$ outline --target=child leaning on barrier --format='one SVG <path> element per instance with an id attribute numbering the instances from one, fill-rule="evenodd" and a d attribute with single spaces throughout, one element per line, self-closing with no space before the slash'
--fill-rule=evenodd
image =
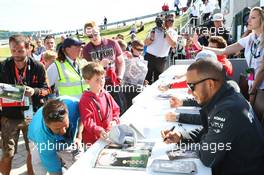
<path id="1" fill-rule="evenodd" d="M 86 144 L 92 144 L 100 138 L 107 139 L 107 132 L 109 132 L 114 125 L 119 124 L 119 120 L 120 108 L 109 93 L 104 89 L 105 81 L 105 71 L 103 67 L 98 63 L 92 62 L 83 67 L 82 71 L 82 75 L 86 83 L 89 84 L 90 88 L 84 92 L 80 100 L 79 107 L 81 119 L 83 126 L 83 130 L 82 134 L 83 138 L 83 142 Z"/>

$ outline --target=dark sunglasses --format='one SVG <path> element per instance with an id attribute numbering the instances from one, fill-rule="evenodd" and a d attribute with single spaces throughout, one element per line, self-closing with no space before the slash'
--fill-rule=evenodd
<path id="1" fill-rule="evenodd" d="M 55 112 L 51 113 L 48 115 L 48 119 L 54 120 L 63 119 L 65 115 L 67 112 L 64 108 L 61 108 L 59 109 Z"/>
<path id="2" fill-rule="evenodd" d="M 94 34 L 90 34 L 86 36 L 91 39 L 91 38 L 99 36 L 98 35 L 98 33 L 92 33 Z"/>
<path id="3" fill-rule="evenodd" d="M 172 19 L 167 19 L 166 22 L 174 22 L 174 20 Z"/>
<path id="4" fill-rule="evenodd" d="M 188 86 L 191 91 L 195 91 L 195 86 L 207 80 L 219 81 L 217 79 L 211 78 L 206 78 L 204 79 L 203 79 L 197 82 L 193 83 L 187 83 Z"/>
<path id="5" fill-rule="evenodd" d="M 142 48 L 134 48 L 138 51 L 141 52 L 145 49 Z"/>

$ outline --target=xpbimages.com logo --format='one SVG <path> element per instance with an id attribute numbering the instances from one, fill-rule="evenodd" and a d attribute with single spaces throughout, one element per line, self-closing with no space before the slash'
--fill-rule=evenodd
<path id="1" fill-rule="evenodd" d="M 170 151 L 172 152 L 176 150 L 181 150 L 195 151 L 208 151 L 213 154 L 220 151 L 230 151 L 232 149 L 231 144 L 231 143 L 213 143 L 185 143 L 181 142 L 177 144 L 177 149 L 174 148 Z"/>
<path id="2" fill-rule="evenodd" d="M 33 150 L 38 150 L 40 153 L 44 151 L 52 151 L 56 150 L 56 151 L 69 149 L 69 148 L 73 150 L 75 150 L 79 148 L 80 147 L 84 148 L 85 150 L 89 148 L 93 144 L 89 143 L 86 144 L 82 143 L 80 144 L 82 145 L 78 145 L 75 143 L 60 143 L 62 142 L 55 143 L 51 142 L 48 140 L 47 142 L 39 143 L 33 143 L 34 147 L 33 146 Z"/>
<path id="3" fill-rule="evenodd" d="M 128 93 L 132 92 L 133 93 L 137 92 L 135 93 L 141 93 L 143 91 L 144 87 L 143 86 L 139 86 L 133 85 L 126 84 L 118 86 L 109 85 L 105 85 L 105 90 L 109 92 L 113 92 L 117 93 L 119 92 Z"/>

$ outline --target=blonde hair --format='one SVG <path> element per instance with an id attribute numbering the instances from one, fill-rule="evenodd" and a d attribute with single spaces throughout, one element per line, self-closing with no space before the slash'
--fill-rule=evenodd
<path id="1" fill-rule="evenodd" d="M 90 62 L 82 68 L 82 75 L 85 80 L 89 80 L 95 75 L 101 75 L 105 74 L 105 71 L 103 67 L 100 63 L 94 62 Z"/>
<path id="2" fill-rule="evenodd" d="M 48 61 L 54 59 L 56 59 L 58 56 L 56 52 L 54 51 L 48 50 L 43 53 L 43 57 L 44 61 Z"/>
<path id="3" fill-rule="evenodd" d="M 251 9 L 251 13 L 253 11 L 257 11 L 259 13 L 261 20 L 260 19 L 261 23 L 261 36 L 262 34 L 261 41 L 261 45 L 263 49 L 264 47 L 264 10 L 260 7 L 255 7 Z"/>

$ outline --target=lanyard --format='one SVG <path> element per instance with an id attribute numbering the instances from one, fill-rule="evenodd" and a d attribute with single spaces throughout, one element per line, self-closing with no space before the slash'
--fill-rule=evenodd
<path id="1" fill-rule="evenodd" d="M 21 73 L 23 74 L 19 73 L 19 71 L 16 65 L 15 67 L 15 72 L 16 80 L 16 84 L 23 85 L 24 84 L 23 81 L 24 79 L 25 81 L 26 75 L 27 66 L 25 67 L 23 73 Z"/>
<path id="2" fill-rule="evenodd" d="M 76 60 L 72 63 L 67 59 L 66 60 L 74 70 L 81 78 L 82 80 L 82 76 L 80 75 L 80 71 L 79 66 L 80 65 L 76 64 L 77 60 Z M 75 62 L 75 65 L 72 64 L 74 64 Z M 76 66 L 77 66 L 77 67 L 76 68 Z"/>
<path id="3" fill-rule="evenodd" d="M 252 41 L 252 43 L 250 49 L 251 57 L 257 58 L 261 56 L 260 55 L 261 50 L 259 50 L 260 45 L 260 41 L 257 39 L 256 41 Z"/>
<path id="4" fill-rule="evenodd" d="M 99 117 L 101 122 L 103 121 L 102 115 L 99 103 L 97 101 L 92 95 L 91 97 L 96 106 Z M 111 107 L 107 96 L 105 95 L 107 94 L 104 94 L 107 102 L 107 110 L 106 108 L 107 112 L 106 121 L 108 119 L 110 115 Z"/>

